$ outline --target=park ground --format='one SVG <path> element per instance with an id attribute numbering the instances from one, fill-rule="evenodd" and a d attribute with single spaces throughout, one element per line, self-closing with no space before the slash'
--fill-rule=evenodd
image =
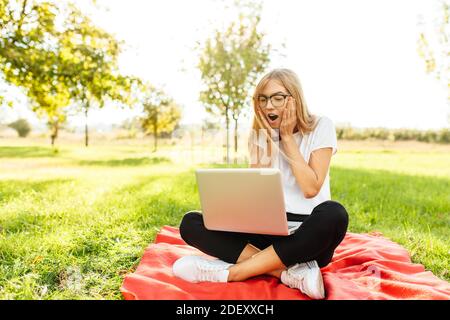
<path id="1" fill-rule="evenodd" d="M 162 143 L 158 152 L 152 152 L 152 140 L 95 141 L 87 149 L 80 143 L 58 141 L 57 148 L 51 148 L 45 139 L 4 139 L 0 141 L 0 299 L 121 299 L 120 288 L 124 275 L 133 271 L 139 262 L 147 245 L 153 242 L 157 232 L 164 225 L 178 226 L 181 217 L 187 211 L 200 208 L 194 173 L 195 168 L 221 165 L 222 150 L 212 147 L 183 147 L 175 143 Z M 380 233 L 405 247 L 410 252 L 413 262 L 422 264 L 440 278 L 450 282 L 450 146 L 415 142 L 339 141 L 339 152 L 333 157 L 330 175 L 332 198 L 346 206 L 350 217 L 349 231 L 359 233 Z M 247 167 L 243 159 L 236 166 Z"/>

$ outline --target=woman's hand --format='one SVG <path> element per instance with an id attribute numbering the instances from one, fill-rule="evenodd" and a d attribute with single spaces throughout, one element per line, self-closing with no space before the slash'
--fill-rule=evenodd
<path id="1" fill-rule="evenodd" d="M 297 124 L 296 110 L 295 105 L 295 100 L 293 97 L 289 97 L 288 100 L 286 108 L 283 113 L 282 120 L 280 126 L 280 135 L 283 139 L 287 137 L 292 136 L 294 130 Z"/>
<path id="2" fill-rule="evenodd" d="M 266 141 L 265 146 L 256 146 L 255 150 L 254 158 L 256 160 L 256 164 L 252 164 L 252 167 L 271 167 L 272 149 L 272 137 L 276 136 L 276 131 L 272 128 L 268 122 L 259 106 L 255 106 L 254 112 L 259 124 L 264 131 L 267 132 L 268 136 L 265 136 L 264 139 Z M 261 132 L 255 132 L 257 141 L 259 141 Z"/>
<path id="3" fill-rule="evenodd" d="M 271 127 L 264 115 L 264 114 L 260 108 L 260 107 L 257 106 L 255 110 L 255 112 L 261 123 L 260 123 L 262 126 L 262 128 L 268 130 L 269 136 L 272 137 L 276 135 L 276 131 Z"/>

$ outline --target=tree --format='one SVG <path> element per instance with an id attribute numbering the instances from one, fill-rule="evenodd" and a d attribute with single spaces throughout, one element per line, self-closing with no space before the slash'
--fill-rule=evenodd
<path id="1" fill-rule="evenodd" d="M 167 95 L 161 90 L 147 84 L 144 98 L 142 103 L 144 115 L 141 119 L 141 124 L 147 134 L 153 134 L 154 138 L 154 152 L 157 151 L 157 144 L 158 136 L 164 133 L 171 133 L 175 128 L 181 118 L 181 111 L 179 106 Z"/>
<path id="2" fill-rule="evenodd" d="M 60 39 L 62 46 L 61 56 L 63 69 L 66 73 L 71 98 L 79 103 L 80 109 L 84 114 L 86 119 L 85 128 L 85 144 L 87 147 L 89 143 L 88 128 L 88 113 L 91 107 L 95 105 L 101 108 L 104 106 L 106 101 L 115 101 L 125 104 L 132 105 L 132 87 L 134 83 L 139 83 L 138 79 L 121 75 L 118 69 L 117 59 L 120 52 L 120 43 L 111 35 L 100 28 L 94 25 L 90 19 L 72 5 L 69 14 L 65 20 L 65 31 L 63 37 Z"/>
<path id="3" fill-rule="evenodd" d="M 19 119 L 9 124 L 8 127 L 10 127 L 17 131 L 19 137 L 26 137 L 29 133 L 31 131 L 31 127 L 26 119 Z"/>
<path id="4" fill-rule="evenodd" d="M 230 115 L 234 121 L 234 150 L 236 155 L 238 148 L 238 120 L 244 106 L 249 105 L 249 92 L 254 86 L 259 75 L 268 67 L 270 46 L 263 43 L 264 33 L 257 31 L 260 20 L 261 5 L 246 1 L 245 6 L 247 13 L 240 13 L 237 21 L 233 21 L 224 31 L 215 31 L 214 37 L 207 40 L 200 56 L 199 67 L 205 87 L 200 94 L 200 100 L 206 104 L 206 111 L 215 114 L 216 112 L 225 117 L 226 131 L 226 160 L 229 164 L 229 129 Z"/>
<path id="5" fill-rule="evenodd" d="M 70 104 L 69 95 L 65 92 L 60 92 L 54 93 L 44 92 L 40 95 L 35 93 L 31 94 L 32 98 L 35 103 L 32 108 L 40 118 L 46 119 L 47 126 L 50 130 L 50 136 L 51 144 L 53 147 L 58 136 L 60 128 L 67 122 L 67 111 L 66 107 Z"/>

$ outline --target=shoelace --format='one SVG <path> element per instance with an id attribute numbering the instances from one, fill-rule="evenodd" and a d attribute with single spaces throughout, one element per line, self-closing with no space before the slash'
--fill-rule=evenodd
<path id="1" fill-rule="evenodd" d="M 304 290 L 303 279 L 305 278 L 301 277 L 299 278 L 288 274 L 290 277 L 289 281 L 291 285 L 291 287 L 297 288 L 304 292 Z"/>
<path id="2" fill-rule="evenodd" d="M 306 275 L 306 274 L 311 267 L 310 267 L 309 263 L 306 263 L 306 265 L 309 269 L 302 268 L 300 272 L 295 272 L 295 274 L 292 270 L 288 269 L 287 272 L 287 274 L 289 278 L 289 281 L 295 288 L 299 288 L 303 293 L 304 291 L 304 285 L 303 281 Z"/>
<path id="3" fill-rule="evenodd" d="M 212 263 L 208 261 L 203 261 L 203 263 L 199 262 L 197 262 L 197 266 L 199 271 L 199 278 L 203 281 L 211 281 L 216 280 L 214 272 L 224 270 L 225 267 L 222 265 Z"/>

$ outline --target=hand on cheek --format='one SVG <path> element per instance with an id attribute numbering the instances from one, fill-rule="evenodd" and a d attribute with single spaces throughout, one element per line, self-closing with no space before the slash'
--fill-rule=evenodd
<path id="1" fill-rule="evenodd" d="M 282 118 L 280 126 L 280 135 L 285 137 L 288 136 L 292 135 L 294 130 L 297 123 L 296 114 L 295 101 L 296 100 L 289 96 L 287 104 L 284 110 L 281 118 Z"/>

